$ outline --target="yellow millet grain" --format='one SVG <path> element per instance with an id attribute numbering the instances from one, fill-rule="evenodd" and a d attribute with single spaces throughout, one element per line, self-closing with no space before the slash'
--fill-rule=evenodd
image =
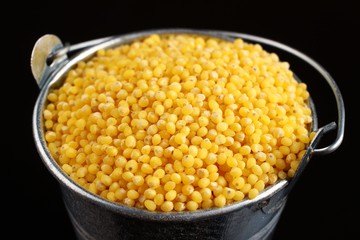
<path id="1" fill-rule="evenodd" d="M 256 198 L 260 192 L 280 179 L 292 178 L 307 146 L 314 135 L 310 130 L 312 114 L 308 104 L 309 94 L 305 84 L 297 82 L 287 62 L 281 62 L 276 54 L 267 52 L 258 44 L 252 44 L 239 39 L 231 42 L 209 37 L 183 34 L 163 35 L 154 34 L 140 40 L 113 48 L 99 50 L 91 60 L 79 62 L 67 75 L 62 86 L 49 92 L 43 114 L 45 138 L 50 153 L 64 171 L 75 181 L 93 193 L 113 202 L 152 211 L 168 212 L 192 211 L 214 207 L 222 207 L 237 201 Z"/>

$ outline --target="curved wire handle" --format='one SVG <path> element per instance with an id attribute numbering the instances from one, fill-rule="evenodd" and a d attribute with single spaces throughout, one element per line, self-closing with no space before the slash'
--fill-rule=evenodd
<path id="1" fill-rule="evenodd" d="M 248 34 L 224 31 L 202 30 L 176 29 L 163 29 L 161 30 L 144 32 L 141 34 L 145 35 L 151 33 L 187 32 L 192 33 L 200 33 L 209 35 L 222 36 L 225 38 L 240 38 L 268 45 L 280 49 L 293 55 L 304 61 L 320 73 L 330 86 L 334 94 L 336 101 L 338 112 L 338 123 L 332 122 L 321 128 L 323 133 L 333 129 L 337 126 L 337 136 L 334 142 L 326 147 L 320 148 L 319 149 L 313 148 L 312 151 L 313 154 L 322 155 L 328 154 L 336 150 L 342 143 L 344 137 L 345 121 L 345 107 L 341 93 L 336 83 L 332 77 L 321 65 L 311 58 L 303 53 L 293 48 L 279 42 L 265 38 Z M 70 46 L 70 44 L 50 54 L 49 58 L 52 59 L 63 56 L 67 53 L 78 50 L 88 48 L 115 38 L 115 36 L 108 37 L 92 40 Z"/>
<path id="2" fill-rule="evenodd" d="M 340 145 L 342 141 L 344 136 L 345 124 L 345 108 L 342 96 L 340 91 L 336 83 L 332 77 L 321 65 L 311 58 L 303 53 L 295 49 L 281 43 L 271 40 L 256 36 L 245 34 L 236 33 L 230 32 L 224 32 L 224 34 L 228 36 L 247 39 L 269 45 L 280 49 L 284 51 L 294 55 L 307 63 L 317 70 L 328 83 L 333 91 L 336 101 L 338 112 L 338 123 L 337 136 L 334 142 L 328 146 L 318 149 L 313 149 L 313 153 L 321 155 L 328 154 L 336 150 Z M 330 125 L 334 125 L 331 122 Z"/>

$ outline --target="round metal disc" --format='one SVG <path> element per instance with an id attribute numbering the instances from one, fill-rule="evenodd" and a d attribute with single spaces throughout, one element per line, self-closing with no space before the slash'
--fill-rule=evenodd
<path id="1" fill-rule="evenodd" d="M 63 45 L 62 44 L 61 40 L 55 35 L 51 34 L 46 34 L 37 40 L 32 51 L 31 58 L 31 67 L 32 73 L 34 77 L 38 84 L 39 85 L 42 77 L 45 71 L 48 66 L 47 63 L 47 59 L 50 54 L 54 49 L 58 48 Z"/>

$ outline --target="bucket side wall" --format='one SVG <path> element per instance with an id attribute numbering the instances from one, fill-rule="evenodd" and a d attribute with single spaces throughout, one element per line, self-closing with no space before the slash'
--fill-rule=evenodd
<path id="1" fill-rule="evenodd" d="M 275 201 L 270 198 L 269 203 L 266 207 L 268 209 L 273 205 L 273 211 L 265 211 L 257 205 L 246 205 L 231 212 L 199 218 L 190 218 L 175 220 L 169 220 L 164 212 L 164 219 L 151 220 L 137 213 L 131 215 L 110 209 L 99 202 L 84 197 L 80 194 L 67 187 L 62 185 L 61 187 L 63 198 L 69 217 L 74 225 L 74 229 L 79 239 L 84 240 L 109 240 L 120 239 L 129 240 L 133 239 L 152 240 L 217 240 L 241 240 L 270 239 L 284 207 L 286 203 L 286 198 L 285 191 L 281 191 L 272 197 Z"/>

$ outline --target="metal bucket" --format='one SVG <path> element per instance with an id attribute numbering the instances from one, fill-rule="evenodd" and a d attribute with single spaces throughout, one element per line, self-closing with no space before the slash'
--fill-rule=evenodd
<path id="1" fill-rule="evenodd" d="M 287 200 L 288 195 L 312 156 L 316 154 L 329 154 L 338 148 L 342 142 L 344 133 L 345 111 L 342 96 L 334 80 L 319 64 L 301 52 L 275 41 L 252 35 L 231 32 L 184 29 L 161 29 L 145 31 L 93 40 L 75 45 L 63 45 L 58 37 L 54 35 L 45 35 L 37 41 L 32 52 L 31 63 L 33 74 L 41 90 L 34 108 L 33 117 L 33 134 L 37 149 L 42 160 L 46 167 L 59 183 L 61 189 L 64 202 L 78 239 L 140 239 L 144 240 L 151 239 L 193 240 L 198 239 L 204 240 L 217 239 L 231 240 L 256 239 L 271 239 Z M 191 33 L 221 38 L 231 40 L 238 38 L 268 46 L 286 52 L 310 65 L 324 78 L 331 88 L 336 99 L 338 116 L 337 123 L 332 122 L 318 129 L 318 121 L 314 105 L 311 99 L 309 104 L 313 113 L 313 119 L 312 130 L 318 133 L 309 145 L 294 177 L 290 180 L 281 180 L 264 190 L 254 200 L 245 200 L 220 208 L 190 212 L 170 213 L 154 212 L 125 206 L 113 203 L 89 192 L 80 187 L 66 175 L 49 153 L 44 137 L 42 113 L 49 89 L 57 87 L 62 84 L 65 74 L 79 62 L 87 59 L 93 56 L 97 50 L 111 48 L 127 43 L 154 33 L 160 34 L 175 33 Z M 337 136 L 333 143 L 323 148 L 316 148 L 322 136 L 328 132 L 337 128 Z"/>

